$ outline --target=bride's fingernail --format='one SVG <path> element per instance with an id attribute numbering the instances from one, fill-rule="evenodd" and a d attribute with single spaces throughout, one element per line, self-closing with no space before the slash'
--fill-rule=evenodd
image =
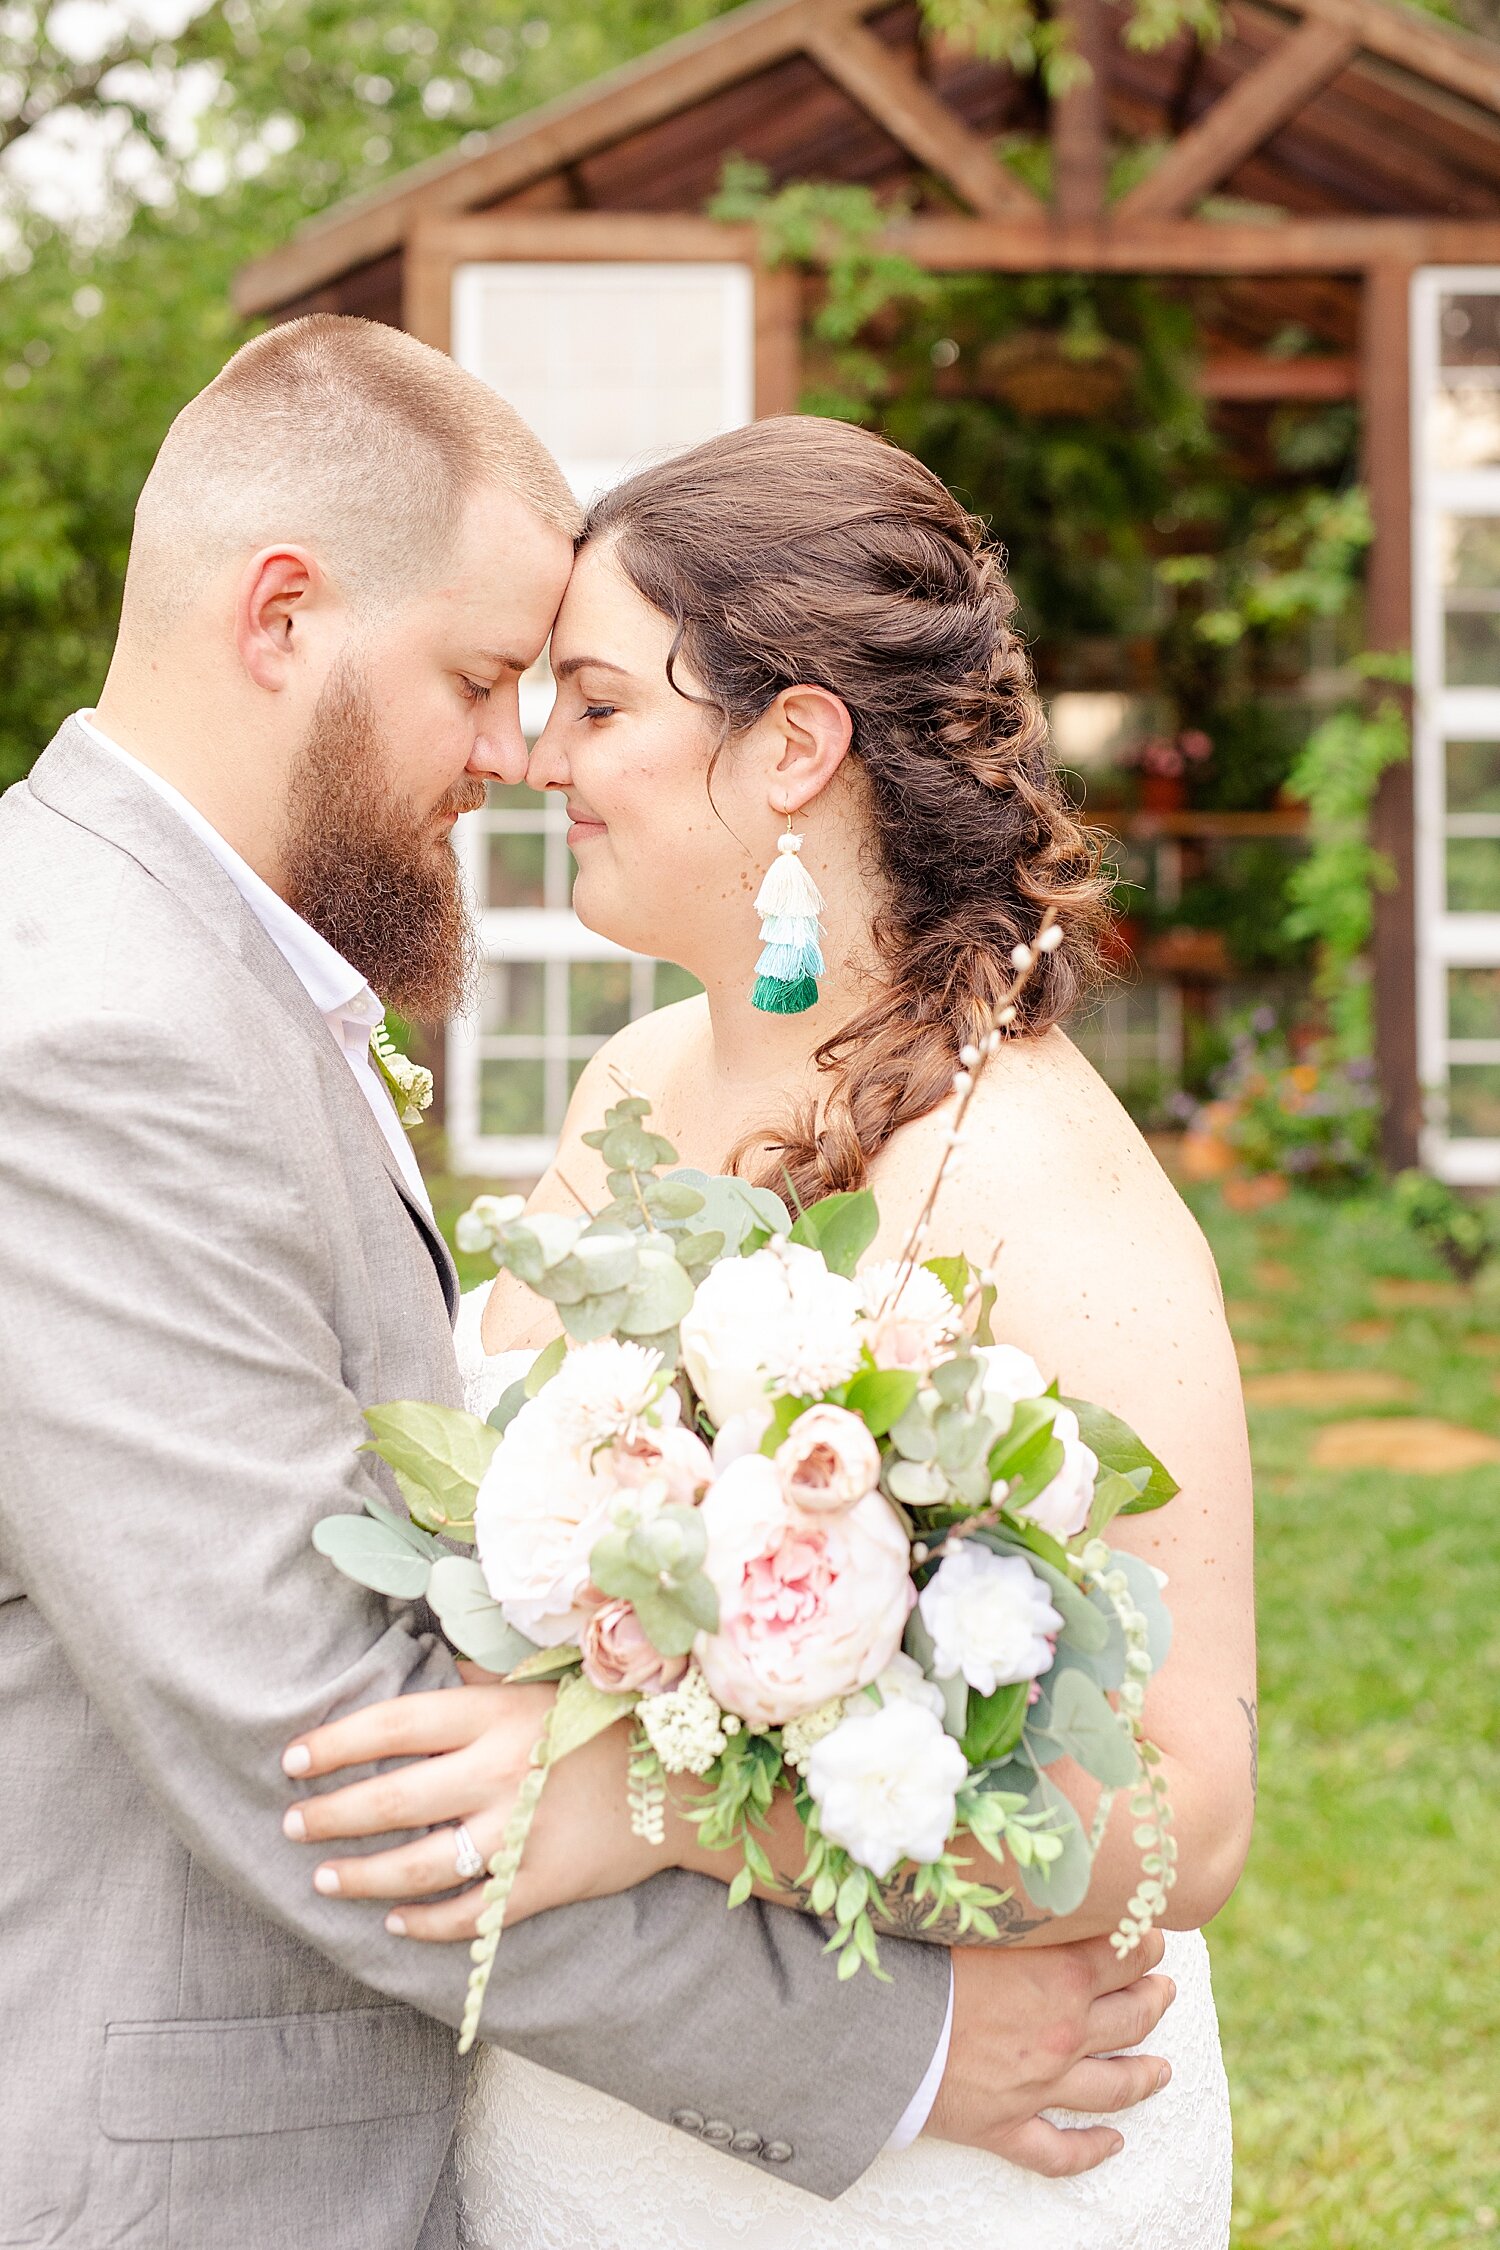
<path id="1" fill-rule="evenodd" d="M 284 1835 L 290 1839 L 299 1841 L 306 1840 L 306 1826 L 303 1814 L 297 1806 L 292 1806 L 285 1814 L 282 1825 Z"/>
<path id="2" fill-rule="evenodd" d="M 334 1895 L 339 1893 L 341 1885 L 337 1870 L 330 1866 L 321 1867 L 315 1872 L 313 1880 L 315 1889 L 325 1895 Z"/>
<path id="3" fill-rule="evenodd" d="M 397 1913 L 392 1913 L 386 1917 L 384 1926 L 388 1933 L 400 1937 L 406 1936 L 406 1925 L 402 1916 Z"/>
<path id="4" fill-rule="evenodd" d="M 1171 2065 L 1164 2063 L 1159 2072 L 1157 2083 L 1157 2090 L 1164 2088 L 1172 2077 Z"/>
<path id="5" fill-rule="evenodd" d="M 311 1752 L 304 1744 L 294 1744 L 286 1750 L 281 1761 L 283 1771 L 290 1776 L 297 1776 L 307 1773 L 311 1764 Z"/>

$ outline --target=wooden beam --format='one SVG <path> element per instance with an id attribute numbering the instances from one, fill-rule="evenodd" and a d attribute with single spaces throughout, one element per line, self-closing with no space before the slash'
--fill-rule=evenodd
<path id="1" fill-rule="evenodd" d="M 754 279 L 754 410 L 757 418 L 796 413 L 800 401 L 802 296 L 801 278 L 793 268 L 757 266 Z"/>
<path id="2" fill-rule="evenodd" d="M 1199 365 L 1195 386 L 1205 398 L 1227 402 L 1322 402 L 1356 397 L 1359 393 L 1359 363 L 1353 355 L 1325 354 L 1278 358 L 1247 350 L 1210 355 Z"/>
<path id="3" fill-rule="evenodd" d="M 825 25 L 807 40 L 808 56 L 918 163 L 952 188 L 975 211 L 986 216 L 1041 215 L 1043 206 L 1030 190 L 994 157 L 984 140 L 941 100 L 887 44 L 855 20 Z"/>
<path id="4" fill-rule="evenodd" d="M 745 77 L 803 51 L 809 40 L 832 24 L 857 20 L 880 4 L 880 0 L 752 0 L 747 4 L 496 130 L 477 154 L 443 156 L 405 172 L 388 187 L 339 205 L 305 225 L 286 243 L 241 270 L 232 288 L 236 309 L 247 317 L 264 313 L 401 244 L 419 216 L 459 212 L 498 200 L 563 166 L 633 134 Z"/>
<path id="5" fill-rule="evenodd" d="M 1375 528 L 1366 573 L 1366 639 L 1373 649 L 1409 650 L 1412 633 L 1412 532 L 1409 310 L 1412 270 L 1403 263 L 1378 264 L 1366 277 L 1362 311 L 1363 475 Z M 1382 1155 L 1388 1166 L 1399 1169 L 1417 1162 L 1421 1107 L 1417 1041 L 1414 800 L 1412 766 L 1409 760 L 1383 774 L 1373 813 L 1370 837 L 1395 868 L 1395 888 L 1376 894 L 1373 957 L 1376 1062 L 1382 1098 Z"/>
<path id="6" fill-rule="evenodd" d="M 1237 81 L 1165 154 L 1154 170 L 1122 199 L 1116 210 L 1117 223 L 1147 217 L 1166 218 L 1184 212 L 1223 179 L 1348 65 L 1358 50 L 1356 41 L 1347 33 L 1315 19 L 1303 24 L 1266 60 Z"/>
<path id="7" fill-rule="evenodd" d="M 1107 42 L 1099 0 L 1057 0 L 1056 18 L 1068 33 L 1068 46 L 1083 68 L 1083 74 L 1050 104 L 1049 124 L 1053 173 L 1053 210 L 1063 224 L 1101 221 L 1105 213 L 1108 161 L 1105 103 Z"/>
<path id="8" fill-rule="evenodd" d="M 1039 225 L 984 219 L 918 217 L 891 227 L 884 240 L 932 271 L 1052 272 L 1073 271 L 1218 274 L 1356 274 L 1382 264 L 1500 263 L 1500 221 L 1361 218 L 1313 218 L 1271 223 L 1145 220 L 1129 225 Z"/>
<path id="9" fill-rule="evenodd" d="M 755 227 L 678 214 L 504 211 L 424 218 L 414 227 L 409 253 L 420 253 L 419 263 L 453 266 L 470 261 L 503 260 L 573 261 L 578 260 L 684 262 L 725 260 L 755 264 L 760 239 Z"/>
<path id="10" fill-rule="evenodd" d="M 1385 0 L 1277 0 L 1279 4 L 1348 34 L 1366 52 L 1386 59 L 1493 112 L 1500 112 L 1500 52 L 1495 43 L 1439 24 L 1411 7 L 1387 5 Z"/>

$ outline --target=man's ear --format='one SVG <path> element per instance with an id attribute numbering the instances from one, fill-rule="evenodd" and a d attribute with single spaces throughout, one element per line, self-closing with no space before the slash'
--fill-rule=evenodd
<path id="1" fill-rule="evenodd" d="M 775 810 L 795 814 L 827 788 L 851 748 L 853 723 L 846 705 L 828 690 L 810 685 L 797 685 L 780 692 L 771 713 L 781 736 L 781 753 L 775 769 Z"/>
<path id="2" fill-rule="evenodd" d="M 275 694 L 287 685 L 301 643 L 307 601 L 325 584 L 315 557 L 297 547 L 274 547 L 259 552 L 246 567 L 237 590 L 235 618 L 235 648 L 246 671 L 259 687 Z"/>

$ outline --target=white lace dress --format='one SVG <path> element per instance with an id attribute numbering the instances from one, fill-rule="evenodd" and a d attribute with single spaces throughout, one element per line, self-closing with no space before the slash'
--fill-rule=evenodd
<path id="1" fill-rule="evenodd" d="M 1169 1933 L 1163 1967 L 1177 1983 L 1177 1998 L 1148 2046 L 1173 2064 L 1170 2086 L 1137 2109 L 1111 2119 L 1126 2139 L 1122 2153 L 1078 2180 L 1047 2181 L 994 2157 L 932 2139 L 884 2155 L 835 2203 L 823 2202 L 599 2093 L 495 2049 L 480 2053 L 457 2142 L 461 2250 L 1227 2250 L 1230 2223 L 1231 2135 L 1229 2104 L 1205 1943 L 1199 1933 Z M 457 1334 L 469 1405 L 486 1413 L 531 1355 L 484 1359 L 477 1336 L 483 1290 L 466 1296 Z"/>

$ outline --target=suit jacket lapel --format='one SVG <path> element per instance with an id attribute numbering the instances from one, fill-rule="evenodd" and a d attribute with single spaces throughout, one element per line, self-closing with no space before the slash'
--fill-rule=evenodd
<path id="1" fill-rule="evenodd" d="M 428 1247 L 452 1318 L 460 1296 L 456 1269 L 434 1221 L 409 1190 L 392 1149 L 322 1017 L 294 971 L 213 856 L 163 799 L 69 720 L 33 768 L 27 786 L 51 809 L 113 842 L 180 899 L 276 1000 L 297 1032 L 334 1111 L 354 1144 L 379 1162 Z"/>

